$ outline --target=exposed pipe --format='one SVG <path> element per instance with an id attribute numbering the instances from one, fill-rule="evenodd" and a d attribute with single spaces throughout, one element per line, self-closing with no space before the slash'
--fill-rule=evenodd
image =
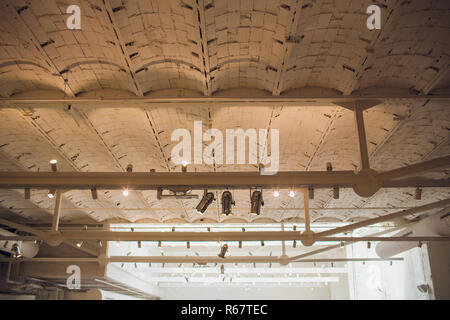
<path id="1" fill-rule="evenodd" d="M 418 237 L 450 236 L 450 208 L 445 208 L 445 209 L 436 214 L 433 215 L 426 218 L 412 226 L 405 229 L 393 235 L 395 237 L 406 237 L 404 238 Z M 380 258 L 388 258 L 394 256 L 403 252 L 419 246 L 420 242 L 416 241 L 398 241 L 394 242 L 381 242 L 376 245 L 376 252 Z"/>

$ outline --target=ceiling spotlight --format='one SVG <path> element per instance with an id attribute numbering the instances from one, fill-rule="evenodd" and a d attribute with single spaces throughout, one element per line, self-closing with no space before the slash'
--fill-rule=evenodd
<path id="1" fill-rule="evenodd" d="M 222 194 L 222 214 L 227 215 L 233 214 L 232 213 L 232 206 L 236 204 L 235 203 L 233 200 L 232 193 L 229 191 L 224 191 Z"/>
<path id="2" fill-rule="evenodd" d="M 295 197 L 295 191 L 293 190 L 292 189 L 289 193 L 289 195 L 291 198 Z"/>
<path id="3" fill-rule="evenodd" d="M 160 241 L 158 241 L 158 247 L 161 247 L 162 246 L 162 242 Z"/>
<path id="4" fill-rule="evenodd" d="M 367 242 L 367 248 L 370 249 L 371 247 L 371 242 Z"/>
<path id="5" fill-rule="evenodd" d="M 54 190 L 50 190 L 48 194 L 48 198 L 53 199 L 55 196 L 56 190 L 52 189 Z"/>
<path id="6" fill-rule="evenodd" d="M 76 245 L 78 248 L 81 248 L 83 244 L 83 241 L 79 241 L 81 242 L 77 242 Z"/>
<path id="7" fill-rule="evenodd" d="M 118 240 L 117 239 L 116 244 L 117 247 L 120 246 L 120 241 Z"/>
<path id="8" fill-rule="evenodd" d="M 98 198 L 98 193 L 96 188 L 95 187 L 91 189 L 91 195 L 93 200 L 97 200 Z"/>
<path id="9" fill-rule="evenodd" d="M 141 248 L 142 246 L 141 241 L 137 241 L 139 242 L 136 244 L 138 244 L 138 248 Z"/>
<path id="10" fill-rule="evenodd" d="M 197 205 L 196 210 L 201 213 L 203 214 L 207 209 L 210 204 L 214 201 L 214 194 L 211 192 L 206 192 L 206 190 L 199 204 Z"/>
<path id="11" fill-rule="evenodd" d="M 182 160 L 182 172 L 187 172 L 187 169 L 188 163 L 185 159 L 183 162 Z"/>
<path id="12" fill-rule="evenodd" d="M 190 241 L 187 241 L 187 249 L 190 249 Z"/>
<path id="13" fill-rule="evenodd" d="M 251 196 L 251 209 L 250 213 L 259 215 L 260 214 L 261 206 L 265 205 L 264 204 L 262 197 L 262 192 L 260 191 L 254 191 L 252 195 Z"/>
<path id="14" fill-rule="evenodd" d="M 239 243 L 238 247 L 241 248 L 242 248 L 242 241 L 239 241 Z"/>
<path id="15" fill-rule="evenodd" d="M 18 259 L 18 258 L 22 257 L 21 249 L 19 245 L 16 243 L 12 246 L 11 251 L 12 249 L 12 256 L 14 259 Z"/>
<path id="16" fill-rule="evenodd" d="M 261 246 L 264 246 L 265 244 L 263 240 L 261 240 Z"/>
<path id="17" fill-rule="evenodd" d="M 277 198 L 280 196 L 280 192 L 277 190 L 276 189 L 273 193 L 273 195 L 276 199 Z"/>
<path id="18" fill-rule="evenodd" d="M 133 165 L 131 164 L 129 164 L 126 169 L 126 172 L 131 173 L 133 172 Z"/>
<path id="19" fill-rule="evenodd" d="M 52 172 L 56 172 L 57 170 L 57 160 L 52 160 L 50 161 L 51 167 Z"/>
<path id="20" fill-rule="evenodd" d="M 295 239 L 293 242 L 293 248 L 296 248 L 297 243 Z"/>
<path id="21" fill-rule="evenodd" d="M 224 244 L 221 249 L 220 254 L 219 252 L 218 257 L 223 258 L 225 258 L 226 252 L 227 254 L 228 246 L 227 244 Z"/>
<path id="22" fill-rule="evenodd" d="M 125 190 L 124 189 L 122 193 L 123 195 L 123 196 L 127 197 L 129 195 L 129 191 L 130 190 L 126 189 Z"/>
<path id="23" fill-rule="evenodd" d="M 333 170 L 333 168 L 331 163 L 329 161 L 326 165 L 326 168 L 328 172 L 334 171 Z"/>

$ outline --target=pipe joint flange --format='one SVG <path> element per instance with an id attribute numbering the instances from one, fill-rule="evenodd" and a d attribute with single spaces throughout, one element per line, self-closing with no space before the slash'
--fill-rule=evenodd
<path id="1" fill-rule="evenodd" d="M 51 246 L 56 247 L 61 245 L 63 241 L 56 238 L 56 235 L 51 235 L 44 240 L 47 244 Z"/>
<path id="2" fill-rule="evenodd" d="M 290 260 L 288 256 L 286 255 L 282 255 L 279 257 L 280 265 L 285 266 L 289 264 Z"/>
<path id="3" fill-rule="evenodd" d="M 306 230 L 300 235 L 302 236 L 301 241 L 304 246 L 312 246 L 315 242 L 314 232 L 310 230 Z"/>
<path id="4" fill-rule="evenodd" d="M 379 191 L 382 185 L 382 181 L 378 180 L 378 174 L 375 170 L 369 169 L 365 169 L 367 170 L 362 170 L 355 175 L 357 176 L 359 181 L 353 188 L 354 192 L 361 197 L 367 198 L 372 196 Z"/>

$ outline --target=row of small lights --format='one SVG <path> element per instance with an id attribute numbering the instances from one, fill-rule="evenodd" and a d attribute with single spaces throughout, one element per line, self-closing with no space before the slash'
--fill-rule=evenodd
<path id="1" fill-rule="evenodd" d="M 57 160 L 51 160 L 50 162 L 53 173 L 57 171 L 57 166 L 56 166 L 58 162 Z M 55 191 L 53 190 L 52 190 L 48 193 L 48 197 L 51 199 L 53 199 L 55 195 Z M 126 197 L 130 196 L 129 195 L 129 191 L 130 190 L 126 189 L 122 191 L 122 195 Z M 273 193 L 273 195 L 276 199 L 277 198 L 280 196 L 280 192 L 279 190 L 275 190 Z M 290 190 L 289 193 L 289 197 L 294 198 L 296 194 L 294 190 Z M 182 162 L 183 167 L 187 167 L 188 163 L 185 161 Z"/>

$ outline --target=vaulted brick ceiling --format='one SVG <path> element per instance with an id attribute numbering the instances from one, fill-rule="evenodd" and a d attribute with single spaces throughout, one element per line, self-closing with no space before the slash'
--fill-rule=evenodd
<path id="1" fill-rule="evenodd" d="M 448 93 L 450 89 L 450 2 L 446 0 L 425 1 L 382 1 L 382 29 L 370 31 L 366 26 L 366 8 L 374 1 L 254 0 L 152 0 L 67 1 L 43 0 L 4 0 L 0 5 L 0 96 L 5 97 L 80 97 L 237 96 L 306 95 L 313 96 L 392 93 L 425 94 Z M 0 108 L 0 171 L 50 171 L 48 160 L 58 159 L 60 171 L 121 172 L 131 163 L 136 171 L 148 172 L 151 168 L 161 172 L 180 170 L 170 160 L 172 131 L 178 128 L 192 129 L 194 120 L 201 120 L 206 128 L 265 128 L 280 129 L 280 171 L 325 170 L 326 162 L 332 162 L 335 170 L 352 170 L 358 168 L 358 152 L 353 114 L 350 110 L 338 107 L 286 107 L 281 104 L 273 107 L 155 107 L 114 105 L 104 108 L 97 105 L 49 108 L 45 103 L 31 107 L 16 103 L 15 108 Z M 365 112 L 366 127 L 371 165 L 376 170 L 382 171 L 450 154 L 449 134 L 450 112 L 448 101 L 432 100 L 392 99 Z M 116 220 L 131 221 L 198 221 L 201 217 L 195 210 L 196 200 L 157 200 L 154 191 L 133 192 L 125 199 L 118 190 L 101 192 L 99 200 L 92 200 L 88 191 L 66 192 L 62 219 L 67 222 Z M 342 190 L 340 200 L 333 200 L 331 190 L 317 190 L 311 205 L 313 220 L 349 220 L 380 215 L 402 208 L 448 198 L 449 189 L 426 188 L 420 201 L 414 199 L 414 189 L 382 190 L 368 200 L 356 196 L 352 190 Z M 33 191 L 31 201 L 23 200 L 23 190 L 0 190 L 1 215 L 50 222 L 52 202 L 43 191 Z M 257 221 L 276 221 L 301 220 L 302 197 L 291 199 L 285 191 L 279 199 L 266 196 L 266 208 Z M 235 191 L 237 209 L 232 221 L 250 221 L 248 191 Z M 80 5 L 82 14 L 82 30 L 68 30 L 66 8 L 72 4 Z M 189 168 L 198 171 L 215 171 L 258 170 L 255 166 L 197 165 Z M 211 221 L 222 221 L 217 209 L 210 208 L 205 216 Z M 435 178 L 448 178 L 448 170 L 432 173 Z"/>

